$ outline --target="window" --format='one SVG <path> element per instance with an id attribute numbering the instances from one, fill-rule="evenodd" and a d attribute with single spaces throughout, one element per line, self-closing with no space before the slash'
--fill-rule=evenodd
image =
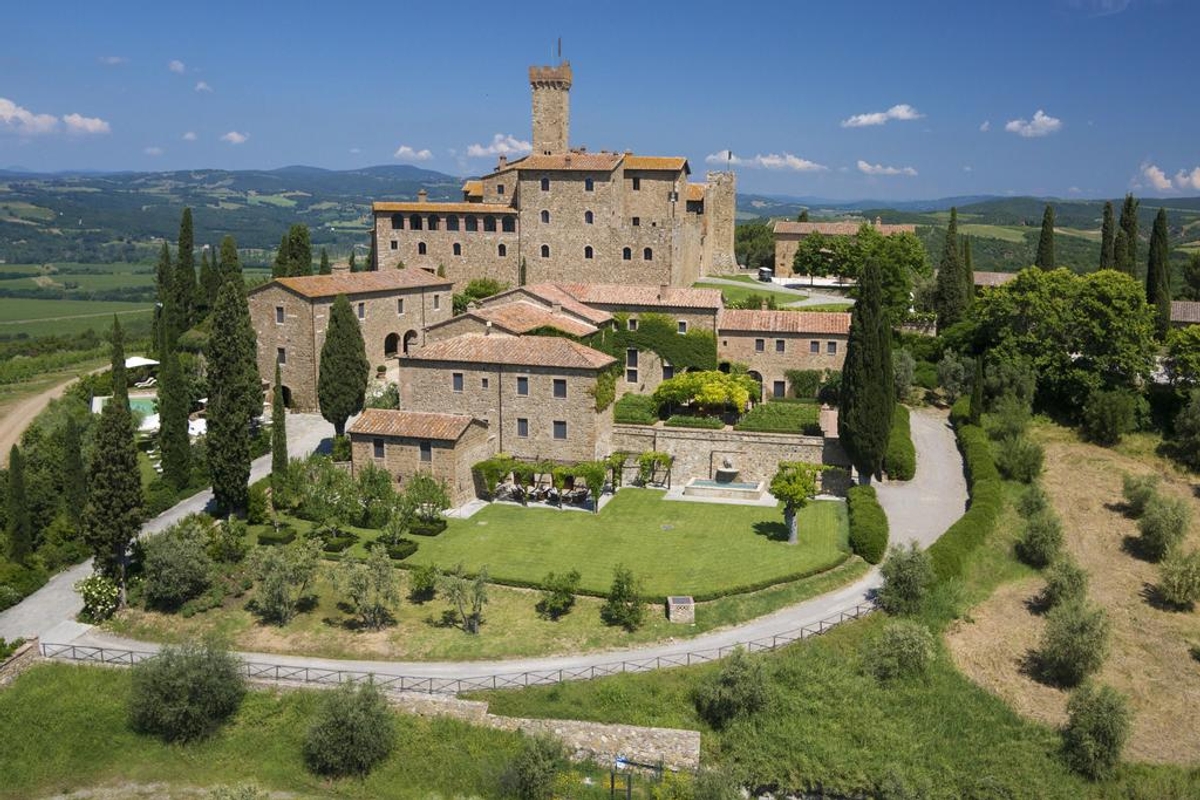
<path id="1" fill-rule="evenodd" d="M 385 444 L 383 438 L 375 438 L 372 440 L 373 448 L 373 457 L 377 459 L 382 459 L 385 455 Z"/>
<path id="2" fill-rule="evenodd" d="M 404 298 L 397 298 L 397 315 L 404 315 L 405 311 L 405 302 Z"/>
<path id="3" fill-rule="evenodd" d="M 502 231 L 509 233 L 515 232 L 516 222 L 515 217 L 502 217 Z"/>
<path id="4" fill-rule="evenodd" d="M 481 388 L 485 390 L 489 388 L 490 382 L 488 377 L 483 377 L 481 380 Z"/>
<path id="5" fill-rule="evenodd" d="M 435 294 L 432 296 L 433 306 L 433 310 L 440 310 L 440 295 Z"/>
<path id="6" fill-rule="evenodd" d="M 662 366 L 662 380 L 669 380 L 673 378 L 675 374 L 673 365 L 668 364 L 664 363 Z"/>
<path id="7" fill-rule="evenodd" d="M 390 249 L 394 251 L 398 249 L 398 241 L 394 240 L 393 239 L 390 243 Z"/>
<path id="8" fill-rule="evenodd" d="M 519 376 L 517 379 L 517 395 L 522 396 L 529 396 L 529 378 L 526 376 Z"/>
<path id="9" fill-rule="evenodd" d="M 585 224 L 594 224 L 594 215 L 592 211 L 588 210 L 589 211 L 585 211 L 584 218 Z"/>
<path id="10" fill-rule="evenodd" d="M 452 388 L 454 392 L 461 393 L 464 389 L 464 377 L 463 373 L 456 373 L 452 373 Z"/>
<path id="11" fill-rule="evenodd" d="M 549 191 L 550 187 L 550 181 L 548 177 L 543 177 L 540 181 L 540 187 L 541 191 Z"/>
<path id="12" fill-rule="evenodd" d="M 420 461 L 423 462 L 432 462 L 432 444 L 428 441 L 423 441 L 419 443 Z"/>
<path id="13" fill-rule="evenodd" d="M 835 355 L 837 352 L 837 341 L 828 341 L 827 344 L 827 349 L 826 351 L 828 355 Z"/>
<path id="14" fill-rule="evenodd" d="M 622 251 L 622 259 L 628 261 L 632 259 L 632 251 L 630 247 L 625 247 Z"/>
<path id="15" fill-rule="evenodd" d="M 550 249 L 549 245 L 542 244 L 540 250 L 540 254 L 542 258 L 550 258 Z"/>
<path id="16" fill-rule="evenodd" d="M 640 191 L 641 188 L 640 177 L 632 177 L 632 190 L 636 191 Z"/>
<path id="17" fill-rule="evenodd" d="M 427 247 L 425 242 L 418 242 L 418 255 L 427 255 Z"/>
<path id="18" fill-rule="evenodd" d="M 635 368 L 630 368 L 626 369 L 625 378 L 626 382 L 632 384 L 638 384 L 638 370 Z"/>
<path id="19" fill-rule="evenodd" d="M 553 379 L 553 398 L 565 399 L 567 395 L 567 383 L 565 379 Z"/>
<path id="20" fill-rule="evenodd" d="M 584 251 L 584 259 L 593 259 L 594 252 L 592 247 L 590 246 L 585 246 Z"/>
<path id="21" fill-rule="evenodd" d="M 409 228 L 412 230 L 422 230 L 422 219 L 420 215 L 412 214 L 409 219 Z"/>
<path id="22" fill-rule="evenodd" d="M 403 214 L 392 214 L 391 217 L 391 226 L 393 230 L 399 230 L 403 229 Z"/>
<path id="23" fill-rule="evenodd" d="M 627 330 L 632 331 L 638 331 L 638 318 L 629 318 L 627 321 Z"/>
<path id="24" fill-rule="evenodd" d="M 357 315 L 359 320 L 365 320 L 365 303 L 360 301 L 357 305 Z"/>
<path id="25" fill-rule="evenodd" d="M 484 217 L 484 232 L 496 232 L 496 221 L 495 217 L 491 216 Z"/>
<path id="26" fill-rule="evenodd" d="M 504 195 L 505 193 L 505 186 L 502 184 L 498 184 L 497 187 L 497 194 L 500 195 Z"/>
<path id="27" fill-rule="evenodd" d="M 461 256 L 462 252 L 461 243 L 454 243 L 452 250 L 454 256 Z"/>
<path id="28" fill-rule="evenodd" d="M 527 418 L 517 418 L 517 430 L 516 434 L 518 438 L 527 438 L 529 435 L 529 422 Z"/>
<path id="29" fill-rule="evenodd" d="M 640 217 L 636 216 L 632 217 L 631 224 L 634 226 L 640 226 Z"/>
<path id="30" fill-rule="evenodd" d="M 497 249 L 498 257 L 506 257 L 506 244 L 499 244 Z"/>
<path id="31" fill-rule="evenodd" d="M 557 440 L 563 440 L 567 439 L 567 425 L 566 421 L 557 420 L 553 422 L 553 438 Z"/>
<path id="32" fill-rule="evenodd" d="M 784 381 L 778 380 L 773 382 L 772 389 L 772 396 L 775 398 L 784 398 L 786 395 L 786 382 Z"/>
<path id="33" fill-rule="evenodd" d="M 469 232 L 478 232 L 478 221 L 476 217 L 472 215 L 468 215 L 465 219 L 465 229 Z"/>
<path id="34" fill-rule="evenodd" d="M 440 223 L 440 218 L 435 215 L 431 215 L 428 219 L 428 230 L 434 231 L 439 229 Z"/>
<path id="35" fill-rule="evenodd" d="M 679 320 L 677 323 L 677 333 L 681 335 L 686 334 L 688 330 L 688 325 L 687 321 L 683 320 Z"/>
<path id="36" fill-rule="evenodd" d="M 284 365 L 286 364 L 286 348 L 279 347 L 281 348 L 277 348 L 277 364 Z"/>
<path id="37" fill-rule="evenodd" d="M 815 354 L 820 354 L 820 343 L 817 341 L 810 341 L 810 353 Z"/>
<path id="38" fill-rule="evenodd" d="M 643 259 L 646 261 L 651 261 L 653 258 L 652 248 L 644 248 L 643 253 Z"/>
<path id="39" fill-rule="evenodd" d="M 446 231 L 459 231 L 460 227 L 459 217 L 454 215 L 446 217 Z"/>
<path id="40" fill-rule="evenodd" d="M 590 177 L 585 179 L 584 184 L 585 191 L 590 192 L 594 190 L 594 180 Z"/>
<path id="41" fill-rule="evenodd" d="M 765 352 L 765 340 L 760 338 L 755 340 L 755 352 Z"/>
<path id="42" fill-rule="evenodd" d="M 626 367 L 638 367 L 639 351 L 637 348 L 628 348 L 626 352 Z"/>
<path id="43" fill-rule="evenodd" d="M 283 306 L 275 306 L 275 320 L 276 324 L 283 324 L 285 319 L 285 310 Z"/>
<path id="44" fill-rule="evenodd" d="M 775 342 L 775 353 L 784 353 L 786 347 L 785 340 L 777 339 Z"/>
<path id="45" fill-rule="evenodd" d="M 550 212 L 547 210 L 542 210 L 540 213 L 540 219 L 542 223 L 550 223 Z"/>

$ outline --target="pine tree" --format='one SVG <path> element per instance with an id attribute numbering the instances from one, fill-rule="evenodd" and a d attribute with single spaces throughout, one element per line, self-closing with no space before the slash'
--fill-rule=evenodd
<path id="1" fill-rule="evenodd" d="M 289 245 L 288 235 L 285 232 L 282 236 L 272 267 L 272 278 L 288 277 L 290 268 Z"/>
<path id="2" fill-rule="evenodd" d="M 1115 258 L 1115 227 L 1114 208 L 1111 201 L 1107 201 L 1104 207 L 1101 234 L 1102 238 L 1099 269 L 1114 269 L 1116 265 Z"/>
<path id="3" fill-rule="evenodd" d="M 326 275 L 331 274 L 331 264 L 326 250 L 323 246 L 320 251 L 320 261 L 319 274 Z"/>
<path id="4" fill-rule="evenodd" d="M 217 289 L 219 285 L 219 277 L 213 260 L 208 257 L 210 248 L 206 246 L 202 251 L 197 301 L 198 311 L 198 318 L 210 313 L 214 303 Z"/>
<path id="5" fill-rule="evenodd" d="M 936 280 L 936 307 L 939 329 L 945 330 L 962 319 L 967 312 L 972 297 L 965 289 L 966 281 L 973 281 L 973 276 L 964 276 L 965 269 L 959 251 L 959 238 L 957 232 L 957 209 L 952 207 L 941 260 Z"/>
<path id="6" fill-rule="evenodd" d="M 844 367 L 838 427 L 840 440 L 855 467 L 866 483 L 872 476 L 881 477 L 883 460 L 892 424 L 895 396 L 891 347 L 892 336 L 883 304 L 880 268 L 873 260 L 864 266 L 853 311 Z M 951 248 L 956 249 L 956 239 L 948 239 Z"/>
<path id="7" fill-rule="evenodd" d="M 289 276 L 307 276 L 312 275 L 312 250 L 308 226 L 303 224 L 295 224 L 290 227 L 287 237 L 288 271 Z"/>
<path id="8" fill-rule="evenodd" d="M 349 257 L 349 271 L 353 273 L 358 271 L 356 260 L 356 255 L 354 250 L 352 247 Z"/>
<path id="9" fill-rule="evenodd" d="M 162 362 L 158 393 L 160 419 L 159 440 L 162 456 L 161 462 L 164 480 L 178 491 L 185 488 L 191 480 L 191 448 L 188 427 L 188 416 L 190 409 L 187 387 L 180 364 L 178 353 L 174 350 L 169 350 L 160 357 Z"/>
<path id="10" fill-rule="evenodd" d="M 104 406 L 96 431 L 89 468 L 89 488 L 83 514 L 83 535 L 92 550 L 97 567 L 115 580 L 120 588 L 119 604 L 124 605 L 128 547 L 138 531 L 141 521 L 143 498 L 132 419 L 128 404 L 127 384 L 124 362 L 123 333 L 115 317 L 112 332 L 112 367 L 113 395 Z"/>
<path id="11" fill-rule="evenodd" d="M 33 534 L 32 523 L 25 486 L 23 458 L 18 446 L 14 444 L 11 448 L 8 471 L 7 502 L 7 524 L 8 542 L 7 555 L 14 563 L 25 564 L 33 552 Z"/>
<path id="12" fill-rule="evenodd" d="M 1035 261 L 1035 265 L 1044 270 L 1055 270 L 1054 221 L 1054 211 L 1052 205 L 1046 205 L 1043 217 Z"/>
<path id="13" fill-rule="evenodd" d="M 179 323 L 178 333 L 182 334 L 194 324 L 197 288 L 196 281 L 194 253 L 193 219 L 190 207 L 185 207 L 182 213 L 179 233 L 177 259 L 174 275 L 173 288 L 175 296 Z"/>
<path id="14" fill-rule="evenodd" d="M 1138 208 L 1139 204 L 1132 194 L 1127 194 L 1122 207 L 1119 222 L 1120 232 L 1114 246 L 1115 268 L 1136 278 L 1137 272 L 1138 220 Z"/>
<path id="15" fill-rule="evenodd" d="M 160 253 L 155 275 L 156 291 L 156 303 L 152 325 L 151 341 L 156 353 L 164 338 L 174 338 L 168 336 L 167 331 L 169 324 L 166 316 L 167 306 L 173 306 L 174 291 L 171 283 L 174 277 L 169 247 L 164 240 Z"/>
<path id="16" fill-rule="evenodd" d="M 1170 318 L 1172 294 L 1171 290 L 1167 217 L 1165 208 L 1160 208 L 1154 222 L 1151 236 L 1146 281 L 1146 291 L 1147 303 L 1156 309 L 1158 335 L 1165 336 L 1170 327 Z"/>
<path id="17" fill-rule="evenodd" d="M 359 412 L 363 407 L 370 366 L 365 353 L 365 347 L 358 322 L 345 295 L 338 295 L 332 306 L 325 340 L 321 351 L 318 381 L 318 400 L 322 416 L 334 426 L 337 437 L 344 436 L 345 422 L 350 416 Z"/>
<path id="18" fill-rule="evenodd" d="M 288 466 L 288 458 L 286 424 L 286 412 L 279 364 L 277 362 L 275 371 L 274 386 L 272 402 L 272 486 L 277 489 L 282 481 L 286 477 Z"/>
<path id="19" fill-rule="evenodd" d="M 87 476 L 83 461 L 82 440 L 80 428 L 73 415 L 67 415 L 63 436 L 64 461 L 63 466 L 63 507 L 73 524 L 78 528 L 81 522 L 83 509 L 87 498 Z"/>

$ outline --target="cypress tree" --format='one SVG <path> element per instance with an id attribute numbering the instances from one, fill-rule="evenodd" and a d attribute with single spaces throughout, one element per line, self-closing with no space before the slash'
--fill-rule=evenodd
<path id="1" fill-rule="evenodd" d="M 15 563 L 26 564 L 33 551 L 33 536 L 32 523 L 25 486 L 23 459 L 18 446 L 14 444 L 11 448 L 8 469 L 7 508 L 8 558 Z"/>
<path id="2" fill-rule="evenodd" d="M 969 418 L 972 425 L 981 425 L 984 401 L 984 383 L 983 354 L 976 356 L 969 411 Z"/>
<path id="3" fill-rule="evenodd" d="M 331 274 L 331 264 L 326 250 L 323 246 L 320 251 L 320 261 L 319 274 L 326 275 Z"/>
<path id="4" fill-rule="evenodd" d="M 1101 249 L 1099 269 L 1114 269 L 1116 265 L 1115 258 L 1115 221 L 1113 203 L 1107 200 L 1104 207 L 1101 234 Z"/>
<path id="5" fill-rule="evenodd" d="M 162 472 L 164 480 L 178 491 L 185 488 L 191 480 L 191 448 L 188 430 L 188 416 L 190 409 L 187 387 L 183 376 L 178 354 L 175 350 L 168 350 L 162 357 L 158 397 L 160 419 L 159 440 L 162 457 Z"/>
<path id="6" fill-rule="evenodd" d="M 377 257 L 377 252 L 375 236 L 372 235 L 370 243 L 370 248 L 366 267 L 367 271 L 377 271 L 379 267 Z"/>
<path id="7" fill-rule="evenodd" d="M 325 340 L 321 350 L 318 383 L 318 401 L 323 418 L 334 425 L 337 437 L 344 436 L 345 422 L 350 416 L 359 412 L 363 407 L 370 366 L 365 353 L 365 347 L 358 322 L 345 295 L 338 295 L 332 306 Z"/>
<path id="8" fill-rule="evenodd" d="M 961 271 L 964 286 L 963 290 L 967 299 L 968 309 L 973 302 L 975 291 L 971 236 L 963 236 L 963 267 Z"/>
<path id="9" fill-rule="evenodd" d="M 196 281 L 194 253 L 193 219 L 190 207 L 185 207 L 182 213 L 179 233 L 177 259 L 174 275 L 173 289 L 175 296 L 179 323 L 178 334 L 184 333 L 194 324 L 197 288 Z"/>
<path id="10" fill-rule="evenodd" d="M 965 269 L 959 251 L 959 238 L 957 232 L 957 209 L 952 207 L 944 245 L 943 252 L 936 279 L 936 308 L 939 328 L 944 330 L 961 320 L 965 315 L 970 304 L 971 296 L 965 289 L 967 281 L 973 282 L 973 276 L 969 275 L 964 276 Z"/>
<path id="11" fill-rule="evenodd" d="M 799 214 L 797 218 L 797 222 L 809 222 L 809 213 L 808 209 L 803 209 Z"/>
<path id="12" fill-rule="evenodd" d="M 97 428 L 89 468 L 89 486 L 83 516 L 83 535 L 92 550 L 97 567 L 115 580 L 120 588 L 119 604 L 124 605 L 128 548 L 141 523 L 143 498 L 132 419 L 129 408 L 124 363 L 123 336 L 118 320 L 114 319 L 112 334 L 112 363 L 113 395 L 104 406 Z"/>
<path id="13" fill-rule="evenodd" d="M 156 292 L 156 303 L 151 334 L 151 341 L 156 353 L 161 354 L 159 349 L 164 339 L 173 337 L 168 335 L 167 331 L 170 326 L 166 315 L 168 306 L 173 306 L 174 291 L 172 285 L 174 276 L 168 244 L 164 241 L 160 251 L 160 255 L 155 274 Z"/>
<path id="14" fill-rule="evenodd" d="M 312 250 L 308 226 L 303 224 L 295 224 L 290 227 L 287 237 L 288 265 L 288 275 L 293 276 L 305 276 L 312 275 Z"/>
<path id="15" fill-rule="evenodd" d="M 72 522 L 78 529 L 81 522 L 83 509 L 87 498 L 87 476 L 83 461 L 82 441 L 80 428 L 73 415 L 67 415 L 63 436 L 64 459 L 63 470 L 63 507 Z"/>
<path id="16" fill-rule="evenodd" d="M 272 267 L 272 278 L 287 277 L 289 274 L 289 241 L 288 236 L 285 232 L 282 236 Z"/>
<path id="17" fill-rule="evenodd" d="M 1044 270 L 1053 270 L 1055 266 L 1054 223 L 1055 217 L 1053 207 L 1049 204 L 1045 207 L 1035 261 L 1035 265 Z"/>
<path id="18" fill-rule="evenodd" d="M 1155 218 L 1151 234 L 1146 281 L 1146 291 L 1147 303 L 1156 309 L 1156 322 L 1159 335 L 1164 337 L 1170 328 L 1170 315 L 1172 295 L 1170 281 L 1169 248 L 1166 208 L 1160 208 Z"/>
<path id="19" fill-rule="evenodd" d="M 218 296 L 220 287 L 230 278 L 235 278 L 240 285 L 243 281 L 236 242 L 232 236 L 227 235 L 223 238 L 219 249 L 218 274 Z M 216 306 L 216 297 L 214 297 L 214 310 Z"/>
<path id="20" fill-rule="evenodd" d="M 853 307 L 843 377 L 838 425 L 841 443 L 864 482 L 869 482 L 871 476 L 880 477 L 892 423 L 895 400 L 891 346 L 891 331 L 883 305 L 880 269 L 874 261 L 868 261 L 863 270 L 857 299 Z"/>
<path id="21" fill-rule="evenodd" d="M 288 457 L 286 427 L 286 412 L 282 387 L 280 367 L 277 362 L 275 370 L 274 386 L 272 402 L 272 482 L 273 488 L 278 489 L 282 480 L 286 477 L 288 466 Z"/>
<path id="22" fill-rule="evenodd" d="M 1134 199 L 1133 194 L 1127 194 L 1122 207 L 1119 222 L 1119 232 L 1114 248 L 1115 268 L 1136 278 L 1137 270 L 1138 224 L 1138 201 Z"/>
<path id="23" fill-rule="evenodd" d="M 353 273 L 358 271 L 356 260 L 356 255 L 354 250 L 352 247 L 349 257 L 349 271 Z"/>

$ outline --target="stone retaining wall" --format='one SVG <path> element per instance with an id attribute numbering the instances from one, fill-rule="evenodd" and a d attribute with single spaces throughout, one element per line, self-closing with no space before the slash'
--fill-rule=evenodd
<path id="1" fill-rule="evenodd" d="M 22 673 L 41 660 L 39 644 L 37 638 L 23 643 L 0 667 L 0 689 L 6 688 Z"/>

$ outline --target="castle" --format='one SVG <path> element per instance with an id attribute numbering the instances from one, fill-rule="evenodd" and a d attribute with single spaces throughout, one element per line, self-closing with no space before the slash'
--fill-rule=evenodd
<path id="1" fill-rule="evenodd" d="M 705 183 L 689 183 L 691 170 L 686 159 L 571 148 L 569 144 L 569 94 L 573 77 L 570 63 L 529 68 L 532 95 L 533 153 L 512 161 L 501 155 L 493 172 L 465 183 L 461 202 L 430 202 L 423 190 L 415 202 L 374 202 L 373 233 L 377 269 L 386 270 L 402 265 L 444 275 L 459 288 L 472 279 L 489 278 L 512 286 L 545 282 L 634 284 L 688 286 L 702 276 L 737 270 L 734 246 L 736 179 L 732 172 L 708 172 Z"/>

